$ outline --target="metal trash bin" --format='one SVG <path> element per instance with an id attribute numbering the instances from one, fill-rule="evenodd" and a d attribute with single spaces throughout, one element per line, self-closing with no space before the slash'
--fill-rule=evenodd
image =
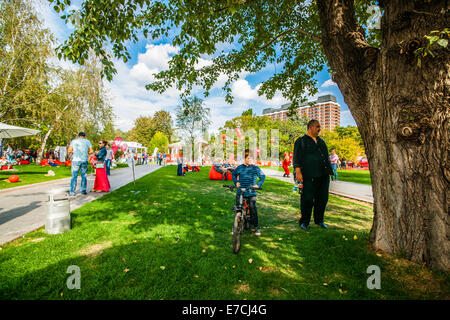
<path id="1" fill-rule="evenodd" d="M 47 206 L 47 210 L 45 226 L 45 232 L 48 234 L 57 234 L 65 232 L 71 229 L 71 218 L 70 213 L 69 190 L 63 189 L 52 189 L 49 195 L 49 199 L 46 204 Z"/>

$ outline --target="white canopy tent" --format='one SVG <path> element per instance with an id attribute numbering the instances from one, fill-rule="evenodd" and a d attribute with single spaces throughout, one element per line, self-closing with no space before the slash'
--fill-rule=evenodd
<path id="1" fill-rule="evenodd" d="M 38 130 L 26 128 L 15 126 L 10 125 L 0 122 L 0 139 L 7 138 L 12 138 L 31 135 L 35 135 L 39 133 L 40 131 Z"/>
<path id="2" fill-rule="evenodd" d="M 200 163 L 201 163 L 203 155 L 203 151 L 204 147 L 208 145 L 208 142 L 201 138 L 196 137 L 194 140 L 194 150 L 196 150 L 195 158 L 195 162 Z M 186 147 L 186 143 L 185 141 L 182 141 L 174 143 L 168 145 L 168 148 L 170 156 L 171 161 L 175 161 L 178 155 L 181 150 Z"/>
<path id="3" fill-rule="evenodd" d="M 8 138 L 13 138 L 38 134 L 40 131 L 38 130 L 26 128 L 15 126 L 10 125 L 0 122 L 0 155 L 3 155 L 3 139 Z"/>

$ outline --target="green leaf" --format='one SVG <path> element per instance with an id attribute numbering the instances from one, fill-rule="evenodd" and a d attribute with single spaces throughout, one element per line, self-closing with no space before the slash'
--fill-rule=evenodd
<path id="1" fill-rule="evenodd" d="M 447 47 L 448 43 L 448 40 L 446 39 L 440 39 L 437 41 L 437 45 L 438 44 L 443 47 L 445 47 L 443 48 Z"/>
<path id="2" fill-rule="evenodd" d="M 429 39 L 430 43 L 431 44 L 432 44 L 437 41 L 439 40 L 439 36 L 432 36 L 430 37 L 426 37 Z"/>

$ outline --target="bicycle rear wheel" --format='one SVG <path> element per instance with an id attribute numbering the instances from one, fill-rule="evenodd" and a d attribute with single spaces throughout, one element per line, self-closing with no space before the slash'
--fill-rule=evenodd
<path id="1" fill-rule="evenodd" d="M 234 220 L 233 229 L 233 251 L 236 255 L 239 252 L 241 243 L 241 238 L 243 226 L 242 212 L 236 212 Z"/>

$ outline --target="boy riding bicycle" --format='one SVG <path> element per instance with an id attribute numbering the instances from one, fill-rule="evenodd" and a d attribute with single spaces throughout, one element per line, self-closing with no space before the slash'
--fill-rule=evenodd
<path id="1" fill-rule="evenodd" d="M 248 148 L 246 149 L 244 163 L 237 167 L 232 173 L 232 177 L 234 184 L 238 187 L 248 188 L 251 187 L 257 188 L 261 188 L 264 182 L 265 178 L 264 174 L 259 167 L 251 164 L 251 160 Z M 255 227 L 251 229 L 257 237 L 261 234 L 260 229 L 258 225 L 258 218 L 256 204 L 256 191 L 250 189 L 245 192 L 243 196 L 248 199 L 247 204 L 248 202 L 250 213 L 250 223 Z M 236 205 L 239 205 L 239 197 L 241 192 L 239 188 L 236 193 Z M 259 178 L 259 182 L 256 183 L 257 178 Z"/>

